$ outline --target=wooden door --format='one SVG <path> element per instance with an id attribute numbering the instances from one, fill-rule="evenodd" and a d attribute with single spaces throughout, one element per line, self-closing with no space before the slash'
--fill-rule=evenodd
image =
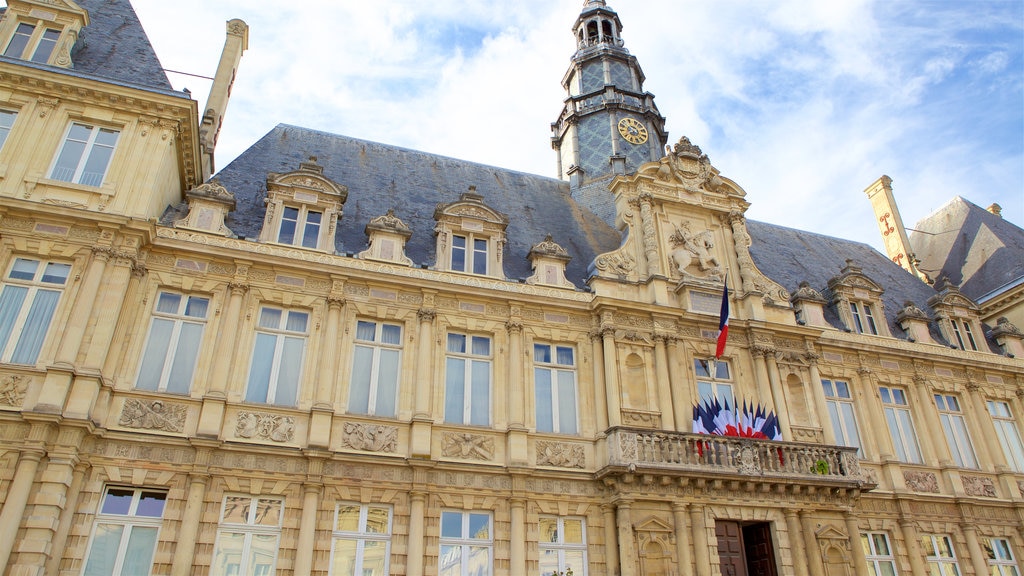
<path id="1" fill-rule="evenodd" d="M 777 576 L 777 570 L 772 542 L 770 523 L 758 523 L 745 526 L 742 531 L 745 555 L 750 576 Z"/>
<path id="2" fill-rule="evenodd" d="M 743 538 L 743 532 L 738 522 L 721 520 L 716 520 L 715 525 L 719 553 L 720 567 L 722 576 L 747 576 Z"/>

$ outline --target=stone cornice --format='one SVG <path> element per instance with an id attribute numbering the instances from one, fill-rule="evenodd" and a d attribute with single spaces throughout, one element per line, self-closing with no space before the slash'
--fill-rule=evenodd
<path id="1" fill-rule="evenodd" d="M 824 331 L 820 337 L 819 344 L 839 343 L 842 347 L 866 350 L 879 354 L 905 353 L 912 357 L 943 363 L 969 364 L 980 368 L 979 362 L 995 367 L 1018 371 L 1024 368 L 1024 360 L 1010 358 L 987 352 L 969 352 L 934 344 L 913 343 L 890 337 L 857 334 L 838 331 Z"/>

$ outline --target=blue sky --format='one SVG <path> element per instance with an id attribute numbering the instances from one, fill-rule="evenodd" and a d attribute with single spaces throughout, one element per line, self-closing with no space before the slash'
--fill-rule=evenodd
<path id="1" fill-rule="evenodd" d="M 863 190 L 882 174 L 890 176 L 907 227 L 959 195 L 983 207 L 999 202 L 1005 218 L 1024 225 L 1024 3 L 1019 0 L 771 0 L 608 0 L 624 24 L 625 45 L 639 60 L 674 143 L 684 134 L 703 148 L 715 166 L 747 191 L 750 218 L 856 240 L 881 248 L 879 233 Z M 243 59 L 218 146 L 217 163 L 221 167 L 279 123 L 288 123 L 553 177 L 556 161 L 548 139 L 564 95 L 560 83 L 574 48 L 570 29 L 583 4 L 583 0 L 461 0 L 356 2 L 351 0 L 304 0 L 288 3 L 259 0 L 132 0 L 165 67 L 207 76 L 213 74 L 223 41 L 225 20 L 238 17 L 250 24 L 250 48 Z M 210 84 L 202 79 L 170 74 L 176 88 L 189 87 L 202 104 Z"/>

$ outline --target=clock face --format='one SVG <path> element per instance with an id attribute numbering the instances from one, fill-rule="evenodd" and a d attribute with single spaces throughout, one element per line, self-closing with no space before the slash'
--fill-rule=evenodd
<path id="1" fill-rule="evenodd" d="M 647 141 L 648 137 L 648 132 L 645 126 L 639 121 L 633 118 L 623 118 L 618 123 L 618 129 L 623 138 L 628 142 L 632 144 L 641 144 Z"/>

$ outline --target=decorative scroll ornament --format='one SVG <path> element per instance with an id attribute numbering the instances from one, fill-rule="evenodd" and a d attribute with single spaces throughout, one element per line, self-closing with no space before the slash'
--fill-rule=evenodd
<path id="1" fill-rule="evenodd" d="M 149 401 L 130 398 L 125 401 L 118 423 L 121 426 L 130 428 L 159 430 L 168 432 L 179 433 L 183 431 L 187 413 L 187 407 L 179 404 L 168 404 L 159 400 Z"/>
<path id="2" fill-rule="evenodd" d="M 280 442 L 292 442 L 294 435 L 295 421 L 293 417 L 272 414 L 251 412 L 238 412 L 235 433 L 236 437 L 245 438 L 256 438 Z"/>
<path id="3" fill-rule="evenodd" d="M 447 457 L 487 461 L 493 460 L 495 450 L 493 438 L 479 435 L 449 432 L 444 434 L 442 454 Z"/>
<path id="4" fill-rule="evenodd" d="M 972 496 L 996 498 L 997 494 L 993 481 L 989 478 L 978 476 L 962 475 L 961 477 L 963 482 L 965 493 Z"/>
<path id="5" fill-rule="evenodd" d="M 344 425 L 344 431 L 342 439 L 342 445 L 355 450 L 374 452 L 394 453 L 397 449 L 397 443 L 398 429 L 393 426 L 376 425 L 350 422 Z"/>
<path id="6" fill-rule="evenodd" d="M 578 445 L 556 442 L 538 441 L 536 446 L 537 456 L 537 465 L 542 466 L 548 466 L 581 469 L 585 467 L 585 455 L 583 447 Z"/>
<path id="7" fill-rule="evenodd" d="M 929 493 L 939 493 L 940 491 L 936 475 L 930 472 L 904 471 L 904 477 L 907 487 L 916 492 Z"/>

